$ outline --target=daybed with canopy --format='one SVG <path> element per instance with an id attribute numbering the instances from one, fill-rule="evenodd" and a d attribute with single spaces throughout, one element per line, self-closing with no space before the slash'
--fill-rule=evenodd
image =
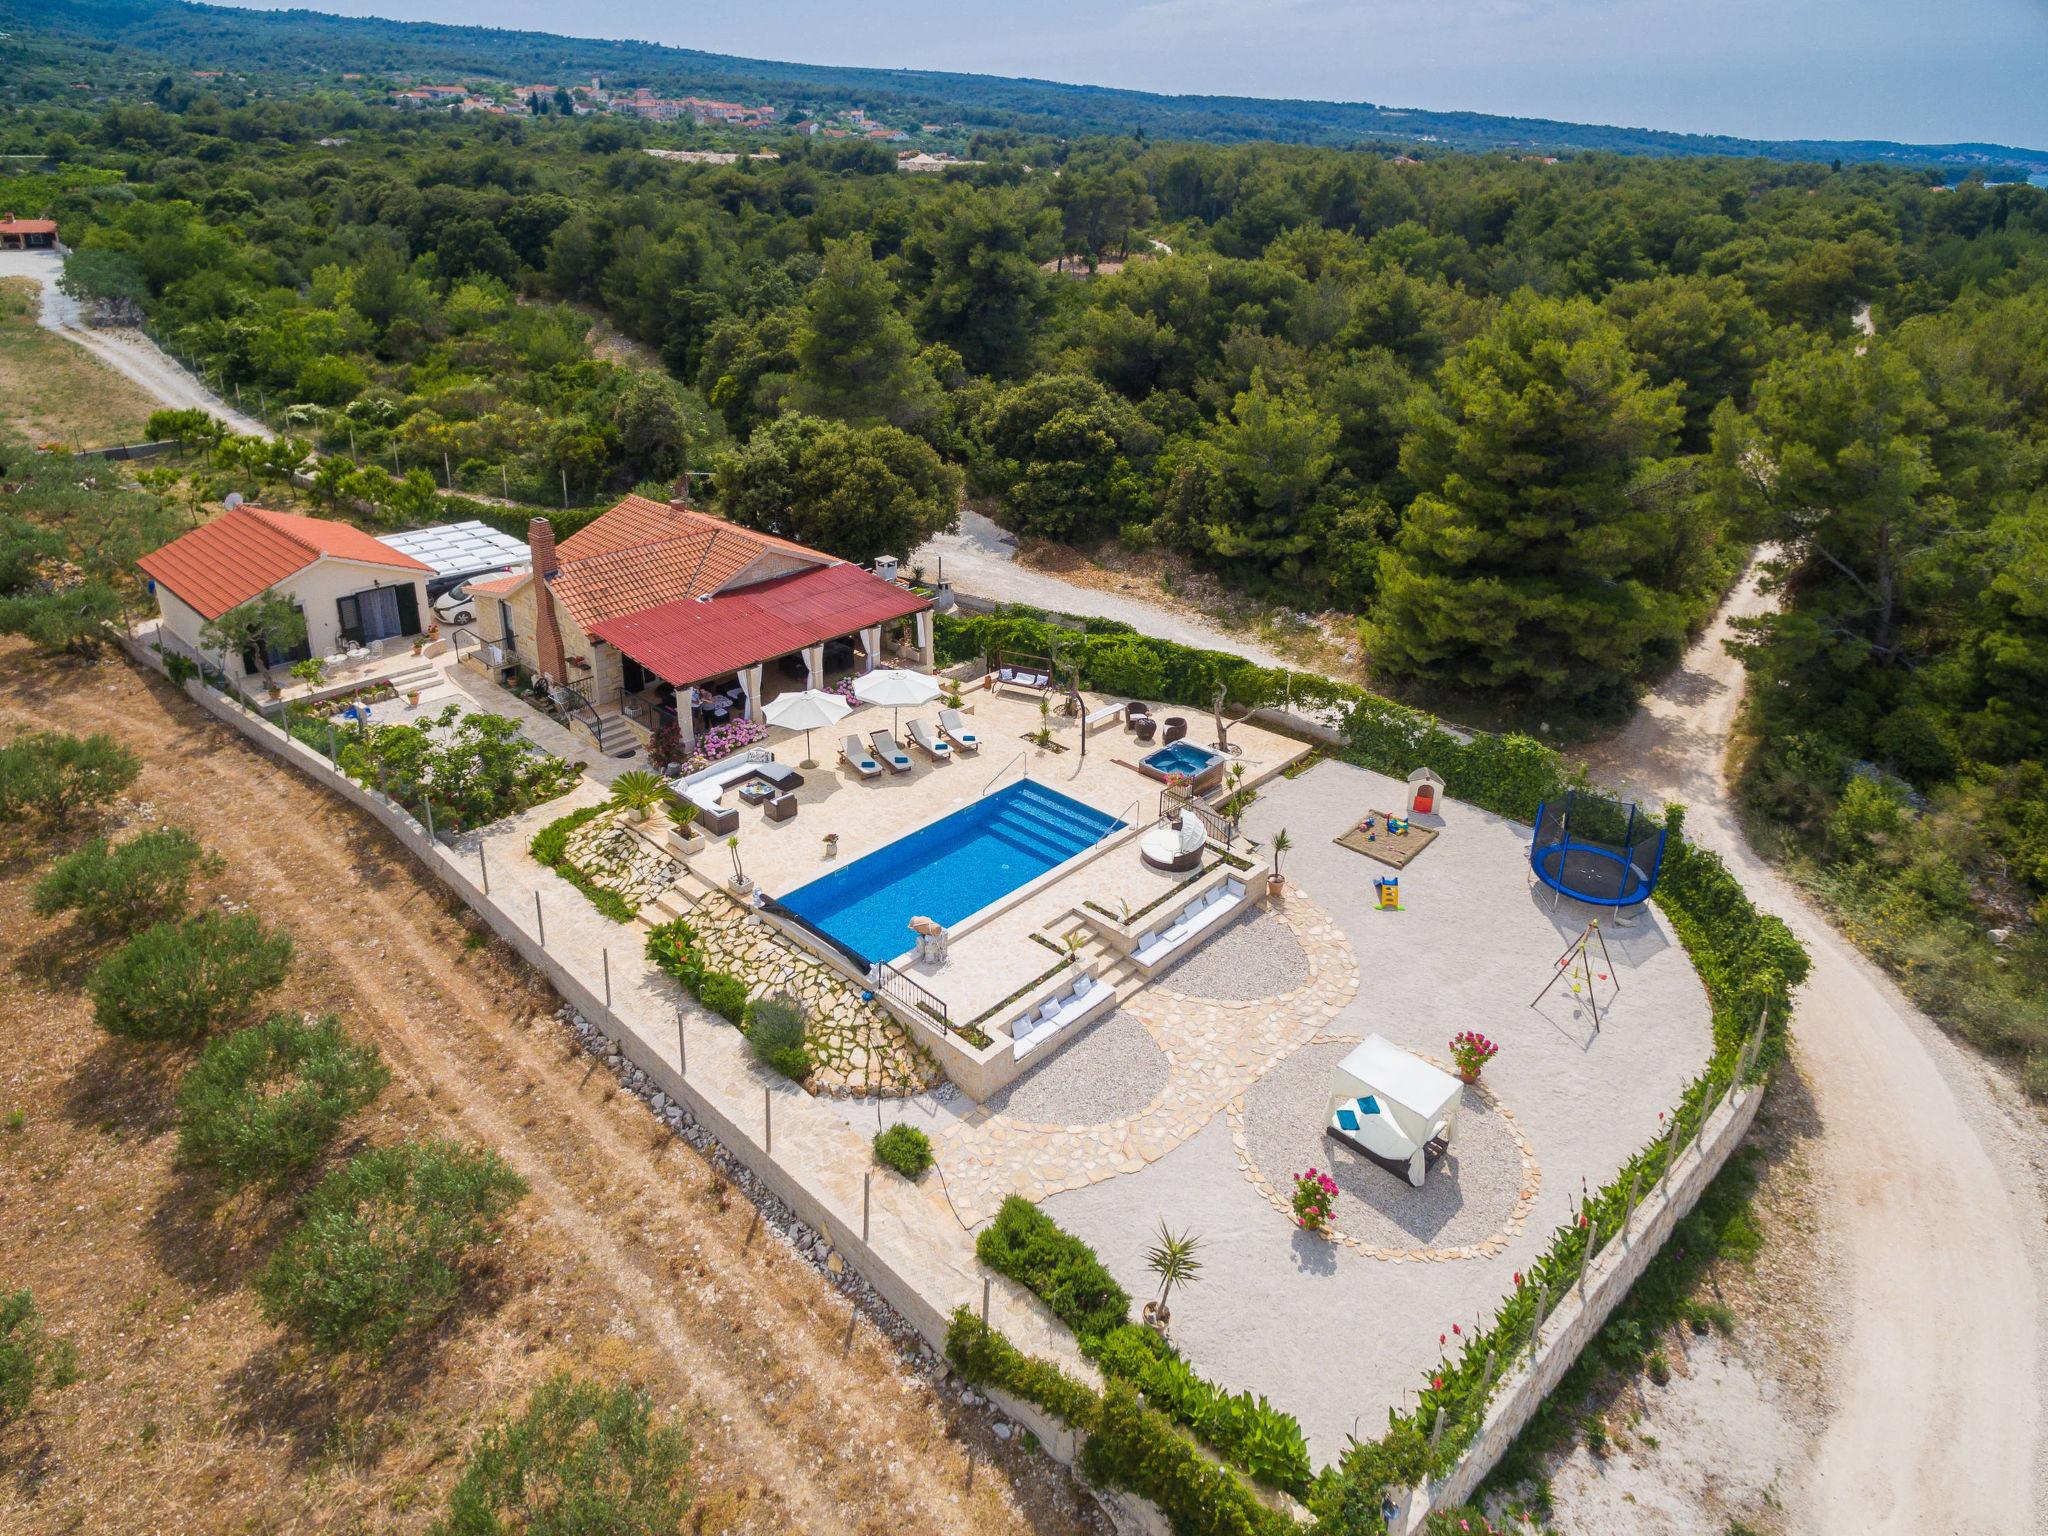
<path id="1" fill-rule="evenodd" d="M 1463 1087 L 1457 1078 L 1374 1033 L 1348 1054 L 1335 1070 L 1325 1130 L 1333 1138 L 1369 1156 L 1404 1168 L 1411 1186 L 1423 1186 L 1428 1150 L 1437 1140 L 1447 1149 L 1456 1136 Z"/>

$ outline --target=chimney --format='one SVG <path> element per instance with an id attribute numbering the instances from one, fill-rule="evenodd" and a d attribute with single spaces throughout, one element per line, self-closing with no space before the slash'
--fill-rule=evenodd
<path id="1" fill-rule="evenodd" d="M 549 582 L 559 569 L 551 523 L 546 518 L 536 517 L 530 521 L 528 542 L 532 559 L 536 615 L 536 643 L 538 670 L 552 682 L 559 685 L 568 683 L 564 647 Z"/>

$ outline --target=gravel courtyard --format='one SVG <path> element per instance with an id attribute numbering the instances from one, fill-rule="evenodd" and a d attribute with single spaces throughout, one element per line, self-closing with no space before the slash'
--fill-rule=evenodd
<path id="1" fill-rule="evenodd" d="M 1596 1184 L 1659 1130 L 1659 1116 L 1710 1054 L 1708 1001 L 1683 951 L 1652 907 L 1626 922 L 1602 921 L 1612 967 L 1593 950 L 1602 1022 L 1562 985 L 1531 1006 L 1558 958 L 1597 912 L 1552 896 L 1528 871 L 1527 828 L 1454 801 L 1430 821 L 1442 834 L 1401 873 L 1402 911 L 1376 910 L 1370 881 L 1387 867 L 1334 841 L 1367 811 L 1402 808 L 1405 786 L 1353 766 L 1325 761 L 1297 779 L 1269 782 L 1245 822 L 1261 843 L 1284 826 L 1295 845 L 1282 861 L 1297 907 L 1319 909 L 1353 950 L 1357 987 L 1330 996 L 1327 1022 L 1269 1056 L 1252 1082 L 1193 1134 L 1139 1168 L 1049 1196 L 1043 1208 L 1094 1247 L 1135 1297 L 1149 1293 L 1142 1255 L 1163 1222 L 1204 1238 L 1202 1279 L 1174 1300 L 1175 1338 L 1201 1372 L 1231 1389 L 1253 1388 L 1300 1417 L 1318 1462 L 1336 1457 L 1349 1434 L 1374 1434 L 1436 1359 L 1437 1335 L 1488 1316 L 1587 1181 Z M 1422 1191 L 1319 1134 L 1333 1067 L 1354 1042 L 1373 1032 L 1447 1066 L 1449 1036 L 1471 1027 L 1501 1046 L 1481 1089 L 1466 1092 L 1460 1146 L 1433 1166 Z M 1234 1002 L 1286 993 L 1296 1014 L 1316 992 L 1289 926 L 1264 913 L 1227 932 L 1139 995 L 1148 1029 L 1171 1054 L 1176 999 Z M 1148 1060 L 1127 1044 L 1096 1059 L 1076 1047 L 1047 1063 L 1028 1091 L 1056 1103 L 1067 1075 L 1073 1100 L 1115 1097 L 1080 1077 Z M 1293 1174 L 1314 1164 L 1339 1180 L 1335 1241 L 1301 1234 L 1283 1210 Z"/>

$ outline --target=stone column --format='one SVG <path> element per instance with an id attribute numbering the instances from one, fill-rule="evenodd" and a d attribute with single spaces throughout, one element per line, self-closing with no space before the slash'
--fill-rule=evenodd
<path id="1" fill-rule="evenodd" d="M 821 689 L 824 685 L 825 664 L 823 642 L 803 648 L 802 654 L 807 676 L 806 687 L 810 689 Z"/>
<path id="2" fill-rule="evenodd" d="M 685 752 L 693 750 L 696 743 L 694 713 L 690 706 L 691 688 L 687 686 L 676 686 L 671 689 L 681 741 Z"/>
<path id="3" fill-rule="evenodd" d="M 935 664 L 934 616 L 930 608 L 917 612 L 914 616 L 915 643 L 921 666 L 928 670 Z"/>
<path id="4" fill-rule="evenodd" d="M 880 657 L 882 630 L 880 625 L 860 629 L 859 634 L 865 657 L 863 664 L 863 671 L 871 671 L 877 666 Z"/>
<path id="5" fill-rule="evenodd" d="M 739 670 L 738 676 L 745 698 L 746 719 L 760 724 L 761 719 L 763 667 L 760 663 Z"/>

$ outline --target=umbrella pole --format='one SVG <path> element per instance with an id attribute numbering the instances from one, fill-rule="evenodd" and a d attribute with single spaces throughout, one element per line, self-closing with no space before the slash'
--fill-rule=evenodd
<path id="1" fill-rule="evenodd" d="M 805 734 L 806 738 L 805 759 L 799 766 L 806 770 L 815 770 L 818 765 L 811 753 L 811 731 L 807 728 Z"/>

